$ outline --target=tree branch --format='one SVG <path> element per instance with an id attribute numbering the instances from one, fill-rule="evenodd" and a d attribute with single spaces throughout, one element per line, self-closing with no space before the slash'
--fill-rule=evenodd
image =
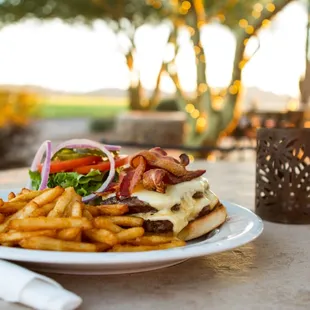
<path id="1" fill-rule="evenodd" d="M 206 23 L 206 13 L 203 4 L 202 0 L 188 0 L 191 4 L 191 10 L 187 17 L 188 25 L 192 27 L 194 30 L 192 37 L 192 40 L 194 45 L 194 49 L 199 50 L 196 56 L 197 66 L 197 85 L 196 104 L 201 112 L 205 111 L 208 113 L 214 112 L 212 105 L 212 100 L 206 75 L 206 69 L 207 65 L 206 60 L 206 56 L 203 47 L 201 43 L 200 28 L 202 23 Z M 202 92 L 199 88 L 200 85 L 206 85 Z"/>

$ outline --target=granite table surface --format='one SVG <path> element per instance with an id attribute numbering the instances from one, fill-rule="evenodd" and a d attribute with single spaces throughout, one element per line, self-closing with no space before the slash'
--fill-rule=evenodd
<path id="1" fill-rule="evenodd" d="M 130 309 L 220 309 L 226 310 L 239 309 L 310 309 L 310 225 L 287 225 L 264 222 L 265 228 L 261 236 L 253 242 L 234 250 L 214 255 L 189 260 L 176 266 L 154 271 L 136 274 L 103 276 L 87 276 L 47 274 L 69 290 L 83 297 L 83 303 L 80 309 L 104 309 L 123 310 Z M 207 169 L 206 175 L 210 182 L 212 189 L 223 199 L 237 203 L 253 210 L 254 204 L 255 164 L 249 162 L 241 163 L 221 162 L 213 163 L 201 161 L 196 161 L 194 167 Z M 25 185 L 27 177 L 27 169 L 0 171 L 0 188 L 14 188 Z M 14 304 L 10 304 L 0 301 L 0 309 L 16 310 L 27 308 Z"/>

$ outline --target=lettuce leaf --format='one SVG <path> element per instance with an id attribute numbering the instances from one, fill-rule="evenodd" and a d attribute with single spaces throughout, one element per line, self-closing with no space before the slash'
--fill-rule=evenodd
<path id="1" fill-rule="evenodd" d="M 50 174 L 48 181 L 48 187 L 53 188 L 51 187 L 60 186 L 64 188 L 70 187 L 74 187 L 75 190 L 79 195 L 84 196 L 88 195 L 98 190 L 105 180 L 107 176 L 107 172 L 101 172 L 98 170 L 91 170 L 87 175 L 83 175 L 75 172 L 63 172 L 52 174 Z M 39 172 L 35 172 L 29 171 L 29 173 L 32 183 L 32 188 L 36 190 L 38 189 L 41 182 L 41 176 Z"/>

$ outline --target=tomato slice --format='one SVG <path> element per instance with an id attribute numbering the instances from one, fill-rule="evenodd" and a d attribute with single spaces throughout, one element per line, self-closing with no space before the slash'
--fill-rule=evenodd
<path id="1" fill-rule="evenodd" d="M 62 161 L 52 161 L 51 164 L 50 169 L 50 173 L 55 173 L 62 172 L 71 171 L 75 168 L 82 166 L 90 165 L 92 164 L 96 164 L 101 161 L 103 159 L 99 156 L 89 156 L 85 157 Z M 42 164 L 38 166 L 38 171 L 41 172 L 42 168 Z"/>
<path id="2" fill-rule="evenodd" d="M 81 174 L 85 174 L 89 173 L 92 169 L 95 170 L 104 171 L 108 171 L 110 168 L 110 162 L 108 161 L 106 162 L 101 162 L 94 165 L 87 165 L 78 167 L 73 169 L 73 171 Z M 122 166 L 126 164 L 128 160 L 128 156 L 123 155 L 125 156 L 120 156 L 115 158 L 115 168 Z"/>

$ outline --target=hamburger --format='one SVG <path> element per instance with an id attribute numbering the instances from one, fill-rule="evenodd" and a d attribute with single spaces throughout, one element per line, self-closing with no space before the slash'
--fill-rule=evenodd
<path id="1" fill-rule="evenodd" d="M 207 179 L 203 177 L 205 170 L 199 170 L 191 171 L 186 168 L 189 163 L 189 159 L 186 154 L 182 154 L 179 159 L 168 156 L 166 152 L 160 148 L 154 148 L 147 151 L 142 151 L 130 157 L 128 165 L 120 174 L 119 182 L 115 184 L 105 192 L 100 194 L 102 201 L 99 203 L 103 205 L 120 204 L 127 204 L 130 214 L 144 219 L 144 228 L 146 232 L 159 234 L 164 233 L 171 233 L 183 240 L 188 241 L 202 236 L 218 227 L 225 222 L 227 215 L 226 210 L 218 198 L 211 190 Z"/>
<path id="2" fill-rule="evenodd" d="M 119 154 L 120 146 L 103 145 L 97 142 L 85 139 L 73 139 L 56 146 L 52 151 L 51 141 L 45 141 L 38 150 L 29 171 L 30 178 L 28 186 L 34 190 L 58 186 L 65 187 L 72 187 L 81 196 L 84 203 L 94 205 L 104 205 L 123 204 L 127 205 L 129 210 L 128 214 L 144 219 L 144 229 L 147 233 L 158 234 L 172 234 L 185 241 L 191 240 L 202 236 L 223 224 L 227 215 L 226 210 L 216 195 L 211 191 L 208 181 L 204 177 L 205 170 L 188 170 L 189 158 L 186 154 L 181 154 L 178 159 L 171 157 L 162 149 L 158 147 L 138 152 L 129 158 Z"/>

